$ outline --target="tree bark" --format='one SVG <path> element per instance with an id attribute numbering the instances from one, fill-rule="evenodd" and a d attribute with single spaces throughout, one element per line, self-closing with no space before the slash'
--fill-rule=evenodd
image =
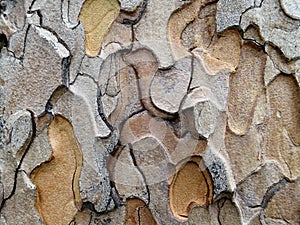
<path id="1" fill-rule="evenodd" d="M 90 225 L 97 224 L 123 225 L 188 224 L 226 225 L 300 224 L 300 60 L 300 0 L 194 0 L 190 1 L 168 0 L 74 0 L 70 1 L 0 0 L 0 224 Z"/>

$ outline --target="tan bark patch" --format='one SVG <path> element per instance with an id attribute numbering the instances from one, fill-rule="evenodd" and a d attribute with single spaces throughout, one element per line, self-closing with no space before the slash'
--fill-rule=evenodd
<path id="1" fill-rule="evenodd" d="M 266 224 L 300 224 L 300 216 L 299 211 L 300 199 L 299 195 L 300 189 L 300 178 L 290 183 L 285 184 L 279 191 L 275 193 L 268 204 L 269 205 L 264 209 L 263 214 Z"/>
<path id="2" fill-rule="evenodd" d="M 263 89 L 264 83 L 263 79 L 265 62 L 266 62 L 266 57 L 262 49 L 258 49 L 254 44 L 245 44 L 242 49 L 241 59 L 238 70 L 235 74 L 231 74 L 230 79 L 230 85 L 227 108 L 228 119 L 228 123 L 230 130 L 239 135 L 245 134 L 249 128 L 251 123 L 254 109 L 258 98 Z"/>
<path id="3" fill-rule="evenodd" d="M 97 56 L 101 47 L 102 42 L 104 37 L 111 25 L 118 15 L 120 10 L 119 4 L 117 0 L 86 0 L 83 5 L 80 13 L 79 20 L 82 21 L 85 31 L 85 38 L 86 54 L 92 57 Z"/>
<path id="4" fill-rule="evenodd" d="M 173 53 L 177 59 L 178 58 L 179 58 L 186 54 L 182 45 L 181 36 L 181 34 L 185 27 L 192 21 L 197 17 L 202 1 L 203 0 L 197 0 L 192 3 L 173 13 L 170 18 L 168 25 L 169 40 L 170 40 Z"/>
<path id="5" fill-rule="evenodd" d="M 267 90 L 268 90 L 268 94 L 270 99 L 270 104 L 272 112 L 273 117 L 277 117 L 281 120 L 283 127 L 287 130 L 288 134 L 292 141 L 296 146 L 300 146 L 300 92 L 298 87 L 297 82 L 294 77 L 281 75 L 272 82 Z"/>
<path id="6" fill-rule="evenodd" d="M 77 210 L 81 208 L 81 201 L 78 182 L 82 165 L 82 153 L 73 131 L 71 123 L 61 115 L 56 115 L 54 119 L 50 124 L 48 128 L 48 136 L 53 150 L 51 159 L 34 170 L 31 175 L 33 181 L 37 188 L 37 194 L 36 207 L 44 222 L 45 225 L 50 224 L 65 225 L 70 223 L 75 215 Z"/>
<path id="7" fill-rule="evenodd" d="M 213 42 L 210 48 L 209 47 L 210 56 L 214 58 L 223 62 L 229 68 L 233 70 L 235 70 L 238 66 L 240 58 L 241 46 L 241 38 L 239 33 L 235 30 L 227 30 L 222 33 L 218 39 L 217 38 L 214 44 Z M 213 68 L 213 65 L 209 66 Z"/>
<path id="8" fill-rule="evenodd" d="M 147 113 L 142 113 L 135 116 L 126 121 L 121 132 L 120 140 L 122 144 L 133 143 L 145 137 L 154 137 L 159 140 L 165 146 L 167 150 L 169 155 L 174 151 L 176 147 L 180 140 L 178 139 L 172 131 L 166 124 L 165 122 L 154 117 L 153 117 Z"/>
<path id="9" fill-rule="evenodd" d="M 126 202 L 126 210 L 125 225 L 155 225 L 157 224 L 154 218 L 153 217 L 151 212 L 146 204 L 141 200 L 137 198 L 133 198 L 135 199 L 127 199 Z"/>
<path id="10" fill-rule="evenodd" d="M 181 166 L 177 172 L 174 176 L 169 190 L 169 196 L 170 206 L 173 213 L 176 218 L 180 220 L 187 220 L 189 212 L 193 207 L 198 206 L 205 206 L 211 203 L 213 191 L 213 184 L 210 176 L 208 171 L 205 167 L 200 157 L 193 157 L 193 158 L 182 166 Z"/>
<path id="11" fill-rule="evenodd" d="M 291 76 L 279 75 L 270 84 L 267 88 L 267 94 L 270 104 L 270 116 L 267 121 L 265 136 L 266 156 L 267 158 L 276 160 L 280 162 L 287 176 L 292 179 L 296 178 L 300 173 L 299 164 L 300 156 L 299 152 L 300 146 L 300 112 L 299 114 L 300 106 L 300 92 L 295 78 Z"/>
<path id="12" fill-rule="evenodd" d="M 203 50 L 202 48 L 196 49 L 193 52 L 201 58 L 208 73 L 212 75 L 216 74 L 222 70 L 228 70 L 232 72 L 235 72 L 239 64 L 240 59 L 241 47 L 241 38 L 238 32 L 234 30 L 228 30 L 223 32 L 220 36 L 214 36 L 213 40 L 210 44 L 207 50 Z"/>

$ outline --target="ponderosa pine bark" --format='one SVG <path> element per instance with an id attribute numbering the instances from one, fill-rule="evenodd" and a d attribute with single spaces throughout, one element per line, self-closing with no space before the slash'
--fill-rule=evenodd
<path id="1" fill-rule="evenodd" d="M 71 0 L 53 1 L 33 0 L 0 0 L 0 224 L 57 225 L 157 225 L 233 225 L 300 224 L 300 35 L 300 0 L 292 0 Z"/>

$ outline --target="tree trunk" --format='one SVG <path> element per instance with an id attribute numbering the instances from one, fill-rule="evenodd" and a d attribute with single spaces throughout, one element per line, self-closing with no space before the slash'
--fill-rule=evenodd
<path id="1" fill-rule="evenodd" d="M 1 0 L 0 5 L 0 218 L 0 224 L 91 225 L 95 224 L 126 225 L 185 224 L 230 225 L 300 224 L 300 60 L 300 0 L 218 0 L 195 0 L 191 1 L 167 0 L 73 0 L 69 1 Z"/>

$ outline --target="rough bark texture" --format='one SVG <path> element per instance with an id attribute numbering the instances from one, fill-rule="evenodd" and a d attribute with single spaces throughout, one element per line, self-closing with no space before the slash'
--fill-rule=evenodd
<path id="1" fill-rule="evenodd" d="M 0 224 L 59 225 L 165 225 L 251 225 L 300 224 L 300 4 L 299 0 L 65 0 L 58 1 L 41 0 L 0 0 Z"/>

